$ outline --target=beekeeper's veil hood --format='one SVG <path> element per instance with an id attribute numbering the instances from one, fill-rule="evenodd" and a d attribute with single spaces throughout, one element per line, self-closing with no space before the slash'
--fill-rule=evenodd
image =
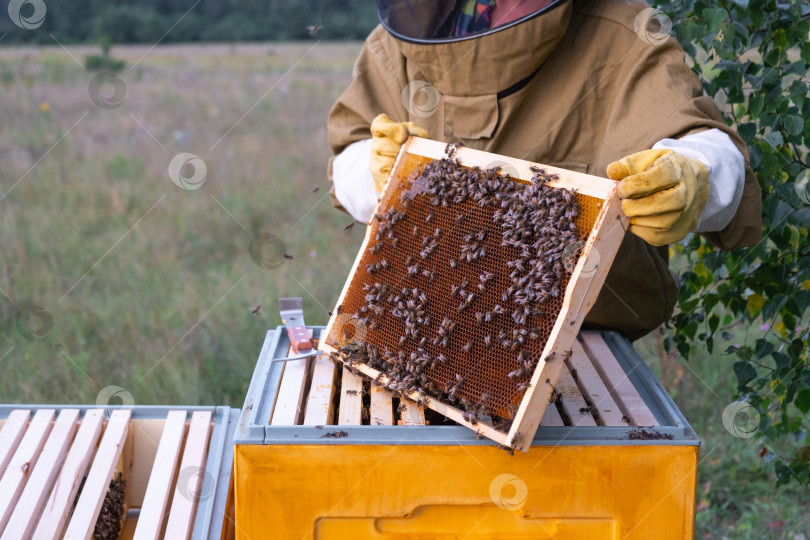
<path id="1" fill-rule="evenodd" d="M 502 31 L 547 14 L 566 2 L 562 0 L 554 0 L 547 2 L 536 0 L 523 0 L 527 4 L 534 3 L 542 7 L 520 17 L 506 17 L 509 21 L 494 27 L 472 21 L 482 20 L 486 24 L 489 19 L 487 4 L 495 5 L 498 0 L 481 0 L 477 1 L 465 0 L 377 0 L 378 15 L 384 27 L 394 36 L 406 42 L 428 44 L 444 43 L 467 40 Z"/>
<path id="2" fill-rule="evenodd" d="M 401 52 L 418 71 L 413 76 L 424 79 L 442 94 L 446 117 L 455 123 L 453 130 L 457 136 L 472 138 L 488 137 L 497 122 L 497 100 L 518 89 L 528 82 L 555 48 L 565 34 L 571 15 L 572 1 L 556 0 L 533 12 L 493 28 L 467 24 L 463 32 L 459 31 L 465 17 L 483 3 L 469 0 L 377 0 L 378 12 L 381 23 L 396 40 Z"/>

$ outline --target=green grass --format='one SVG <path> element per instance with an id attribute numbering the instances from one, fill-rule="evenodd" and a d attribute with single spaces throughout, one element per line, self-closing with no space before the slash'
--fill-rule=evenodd
<path id="1" fill-rule="evenodd" d="M 121 108 L 104 110 L 89 100 L 88 85 L 92 75 L 59 49 L 1 50 L 3 72 L 12 74 L 0 97 L 4 128 L 0 133 L 0 159 L 4 160 L 0 208 L 0 289 L 16 302 L 30 301 L 45 307 L 53 319 L 53 332 L 42 342 L 30 342 L 6 324 L 0 340 L 0 402 L 95 402 L 99 391 L 112 384 L 128 389 L 136 403 L 220 403 L 240 407 L 266 329 L 278 325 L 278 296 L 304 296 L 308 322 L 324 324 L 362 239 L 362 230 L 342 231 L 350 218 L 330 208 L 326 178 L 326 115 L 331 104 L 348 83 L 359 44 L 309 50 L 312 44 L 159 48 L 138 62 L 146 47 L 115 49 L 114 54 L 137 67 L 121 72 L 127 95 Z M 208 166 L 203 188 L 185 192 L 170 181 L 167 170 L 171 157 L 182 151 L 198 154 Z M 247 251 L 253 237 L 261 232 L 279 236 L 295 258 L 272 271 L 256 266 Z M 263 307 L 258 315 L 250 313 L 257 304 Z"/>
<path id="2" fill-rule="evenodd" d="M 111 54 L 128 62 L 120 75 L 127 88 L 122 107 L 105 111 L 88 98 L 89 73 L 58 47 L 0 49 L 0 256 L 0 371 L 0 402 L 93 403 L 103 388 L 116 384 L 131 393 L 136 404 L 225 404 L 240 408 L 266 330 L 279 324 L 277 301 L 280 296 L 303 296 L 308 323 L 325 324 L 363 237 L 362 227 L 343 231 L 350 218 L 330 208 L 325 171 L 328 156 L 326 118 L 330 105 L 348 83 L 359 44 L 319 46 L 310 43 L 158 47 L 147 54 L 148 47 L 116 47 Z M 731 359 L 719 353 L 704 354 L 686 364 L 675 358 L 661 362 L 652 336 L 637 344 L 703 440 L 699 487 L 698 538 L 760 539 L 767 538 L 810 539 L 808 492 L 795 486 L 775 490 L 768 466 L 761 462 L 757 439 L 736 439 L 723 428 L 720 416 L 735 394 Z M 53 332 L 43 341 L 27 341 L 11 323 L 6 296 L 42 305 L 53 318 Z M 206 162 L 207 178 L 200 190 L 184 191 L 170 181 L 167 171 L 170 159 L 179 152 L 194 152 Z M 294 257 L 272 271 L 256 266 L 247 251 L 252 238 L 261 232 L 279 236 Z M 77 60 L 96 49 L 78 46 L 70 51 Z M 738 328 L 737 339 L 750 339 Z"/>

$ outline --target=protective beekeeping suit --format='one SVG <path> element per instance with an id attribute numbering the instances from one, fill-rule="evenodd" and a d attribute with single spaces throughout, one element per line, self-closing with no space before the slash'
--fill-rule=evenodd
<path id="1" fill-rule="evenodd" d="M 703 96 L 700 84 L 685 62 L 684 52 L 674 39 L 647 24 L 652 13 L 645 3 L 620 1 L 476 0 L 378 0 L 381 23 L 367 39 L 354 69 L 352 82 L 328 115 L 329 142 L 335 154 L 328 167 L 333 183 L 333 203 L 361 221 L 367 221 L 398 149 L 410 133 L 448 142 L 458 141 L 469 147 L 619 180 L 624 210 L 632 222 L 597 301 L 586 319 L 586 326 L 616 329 L 635 339 L 668 320 L 676 301 L 677 282 L 668 268 L 668 244 L 682 240 L 691 231 L 701 232 L 720 248 L 729 249 L 756 244 L 761 238 L 761 193 L 749 166 L 746 144 L 723 121 L 712 98 Z"/>

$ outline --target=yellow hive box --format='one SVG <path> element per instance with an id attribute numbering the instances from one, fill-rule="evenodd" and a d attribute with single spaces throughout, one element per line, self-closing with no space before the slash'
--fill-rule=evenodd
<path id="1" fill-rule="evenodd" d="M 581 333 L 556 385 L 561 398 L 548 407 L 528 453 L 510 453 L 465 427 L 449 423 L 438 414 L 392 398 L 391 394 L 362 380 L 321 357 L 304 362 L 273 362 L 288 355 L 289 341 L 284 328 L 269 332 L 257 365 L 235 437 L 234 470 L 237 538 L 320 539 L 366 538 L 551 539 L 681 539 L 693 537 L 699 439 L 627 340 L 614 333 Z"/>

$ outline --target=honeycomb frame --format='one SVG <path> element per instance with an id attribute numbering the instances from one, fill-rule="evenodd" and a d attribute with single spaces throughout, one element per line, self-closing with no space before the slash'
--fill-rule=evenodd
<path id="1" fill-rule="evenodd" d="M 585 316 L 595 301 L 627 228 L 627 219 L 621 211 L 616 182 L 603 178 L 472 149 L 460 147 L 453 156 L 462 166 L 488 168 L 498 165 L 517 181 L 528 183 L 534 175 L 532 167 L 539 167 L 557 176 L 548 186 L 575 190 L 579 198 L 596 198 L 597 215 L 588 219 L 589 231 L 583 231 L 584 246 L 565 286 L 558 313 L 546 340 L 538 363 L 517 407 L 508 434 L 484 422 L 471 422 L 466 419 L 463 410 L 433 398 L 421 396 L 421 400 L 426 406 L 504 446 L 527 452 L 547 405 L 553 400 L 554 390 L 565 359 L 570 352 Z M 446 143 L 411 136 L 401 148 L 374 213 L 380 213 L 395 205 L 404 182 L 425 163 L 445 157 Z M 336 305 L 341 307 L 346 299 L 361 294 L 351 286 L 359 287 L 358 274 L 364 271 L 361 262 L 368 259 L 369 247 L 377 243 L 372 234 L 373 227 L 368 227 L 363 243 Z M 336 307 L 325 331 L 324 350 L 331 352 L 339 341 L 338 328 L 344 328 L 348 315 Z M 382 384 L 389 382 L 387 376 L 365 364 L 354 364 L 358 371 Z M 420 396 L 414 392 L 406 396 L 416 401 Z"/>

